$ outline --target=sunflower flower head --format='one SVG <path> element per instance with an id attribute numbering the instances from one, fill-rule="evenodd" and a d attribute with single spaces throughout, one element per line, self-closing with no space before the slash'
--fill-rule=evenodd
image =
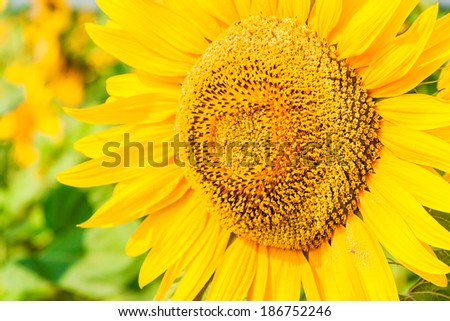
<path id="1" fill-rule="evenodd" d="M 192 176 L 192 183 L 210 197 L 216 215 L 225 227 L 239 235 L 260 243 L 285 249 L 308 250 L 319 246 L 330 238 L 336 226 L 346 223 L 347 215 L 357 209 L 356 199 L 365 185 L 364 175 L 371 170 L 380 146 L 376 132 L 379 125 L 373 102 L 361 85 L 356 73 L 336 57 L 336 48 L 319 39 L 314 31 L 291 18 L 284 18 L 253 16 L 230 27 L 221 38 L 212 43 L 195 65 L 184 83 L 178 116 L 181 140 L 191 142 L 196 163 L 187 170 L 188 177 Z M 248 142 L 249 147 L 254 149 L 254 159 L 249 159 L 249 150 L 242 148 L 215 166 L 202 161 L 203 146 L 194 144 L 203 141 L 213 142 L 226 150 L 241 142 Z M 288 147 L 270 149 L 270 142 L 290 143 Z M 335 148 L 332 158 L 323 147 Z M 340 142 L 343 148 L 337 148 Z"/>
<path id="2" fill-rule="evenodd" d="M 450 213 L 450 186 L 434 169 L 449 172 L 450 147 L 448 135 L 450 109 L 446 100 L 411 91 L 450 59 L 450 15 L 437 20 L 438 5 L 430 6 L 405 30 L 404 23 L 419 1 L 382 0 L 346 1 L 305 0 L 217 1 L 195 0 L 131 1 L 99 0 L 98 4 L 111 20 L 106 26 L 88 25 L 88 32 L 97 45 L 134 68 L 135 72 L 110 78 L 107 83 L 110 99 L 107 103 L 87 109 L 66 109 L 69 114 L 87 123 L 119 125 L 80 140 L 74 147 L 92 159 L 58 175 L 59 180 L 70 185 L 82 187 L 117 183 L 113 196 L 81 227 L 109 226 L 144 218 L 126 246 L 128 255 L 147 254 L 140 272 L 139 282 L 142 287 L 164 274 L 155 299 L 189 300 L 200 297 L 212 300 L 299 300 L 303 291 L 308 300 L 397 300 L 398 294 L 383 248 L 400 264 L 436 285 L 445 286 L 450 268 L 436 257 L 430 246 L 450 250 L 450 234 L 423 207 Z M 177 285 L 173 293 L 169 290 L 177 279 Z"/>

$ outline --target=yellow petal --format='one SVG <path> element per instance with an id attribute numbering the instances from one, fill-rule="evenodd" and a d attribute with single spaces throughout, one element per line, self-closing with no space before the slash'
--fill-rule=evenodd
<path id="1" fill-rule="evenodd" d="M 450 157 L 450 144 L 449 144 L 442 140 L 426 133 L 398 126 L 393 126 L 383 125 L 381 131 L 380 140 L 393 154 L 402 159 L 418 164 L 428 166 L 450 172 L 450 165 L 449 161 Z"/>
<path id="2" fill-rule="evenodd" d="M 296 1 L 288 0 L 278 0 L 278 15 L 283 17 L 287 17 L 296 18 L 300 24 L 305 24 L 309 16 L 310 8 L 311 4 L 309 0 L 300 0 Z"/>
<path id="3" fill-rule="evenodd" d="M 124 98 L 117 101 L 88 108 L 64 108 L 65 112 L 83 122 L 94 124 L 125 124 L 141 122 L 142 123 L 157 123 L 166 120 L 175 115 L 179 103 L 172 97 L 161 94 L 145 94 L 138 96 Z"/>
<path id="4" fill-rule="evenodd" d="M 173 285 L 177 278 L 181 273 L 185 267 L 185 256 L 184 256 L 180 259 L 174 264 L 165 272 L 160 284 L 159 285 L 157 293 L 155 295 L 154 300 L 159 301 L 164 300 L 170 289 Z"/>
<path id="5" fill-rule="evenodd" d="M 123 156 L 123 149 L 127 146 L 131 148 L 132 144 L 139 143 L 150 146 L 150 148 L 162 147 L 163 142 L 169 143 L 173 138 L 173 124 L 167 124 L 163 123 L 150 126 L 148 125 L 129 125 L 117 126 L 86 136 L 74 143 L 74 148 L 85 155 L 91 158 L 95 158 L 105 156 L 105 152 L 114 149 L 119 150 Z M 105 147 L 112 143 L 115 145 L 111 145 L 111 149 Z"/>
<path id="6" fill-rule="evenodd" d="M 177 202 L 163 210 L 147 216 L 134 232 L 127 242 L 126 249 L 127 255 L 132 257 L 140 255 L 148 251 L 154 245 L 155 239 L 160 238 L 160 234 L 164 231 L 163 227 L 170 222 L 173 222 L 178 215 L 182 215 L 183 211 L 182 211 L 186 204 L 181 204 L 181 202 Z"/>
<path id="7" fill-rule="evenodd" d="M 301 272 L 302 283 L 306 298 L 310 301 L 320 301 L 320 296 L 319 291 L 315 280 L 313 272 L 309 263 L 304 256 L 303 253 L 300 253 L 300 260 L 301 264 L 300 268 Z"/>
<path id="8" fill-rule="evenodd" d="M 399 95 L 409 91 L 416 87 L 423 80 L 433 73 L 447 61 L 450 57 L 450 15 L 447 15 L 437 21 L 425 49 L 413 67 L 408 73 L 407 77 L 404 77 L 383 87 L 372 90 L 371 95 L 374 97 L 390 97 Z"/>
<path id="9" fill-rule="evenodd" d="M 373 58 L 391 42 L 392 42 L 405 22 L 407 18 L 420 1 L 418 0 L 403 0 L 397 4 L 397 8 L 391 17 L 380 31 L 377 36 L 366 50 L 360 56 L 349 59 L 349 64 L 355 68 L 367 67 L 372 62 Z"/>
<path id="10" fill-rule="evenodd" d="M 276 14 L 277 8 L 277 1 L 269 0 L 259 0 L 255 1 L 252 1 L 251 6 L 250 12 L 252 15 L 271 16 Z"/>
<path id="11" fill-rule="evenodd" d="M 235 22 L 239 20 L 239 16 L 234 4 L 234 0 L 211 1 L 209 0 L 195 0 L 207 13 L 214 17 L 215 17 L 223 22 L 228 25 L 232 25 Z"/>
<path id="12" fill-rule="evenodd" d="M 138 42 L 126 32 L 120 29 L 99 26 L 92 24 L 86 24 L 86 31 L 94 42 L 101 48 L 126 64 L 138 70 L 141 70 L 151 74 L 170 77 L 183 76 L 191 69 L 195 60 L 187 58 L 181 61 L 174 61 L 158 55 Z"/>
<path id="13" fill-rule="evenodd" d="M 293 250 L 284 250 L 272 247 L 269 247 L 269 270 L 268 281 L 265 300 L 288 301 L 297 301 L 300 299 L 301 285 L 301 263 L 300 252 Z"/>
<path id="14" fill-rule="evenodd" d="M 138 143 L 120 148 L 120 143 L 110 142 L 115 145 L 104 146 L 102 149 L 103 156 L 82 163 L 57 174 L 56 178 L 64 184 L 79 187 L 90 187 L 110 184 L 128 180 L 143 174 L 143 170 L 151 168 L 158 168 L 175 165 L 182 168 L 182 164 L 173 163 L 174 157 L 173 150 L 168 148 L 168 138 L 163 142 L 158 142 L 150 147 L 144 144 Z"/>
<path id="15" fill-rule="evenodd" d="M 250 16 L 250 13 L 252 0 L 234 0 L 234 4 L 240 20 L 244 19 Z"/>
<path id="16" fill-rule="evenodd" d="M 425 131 L 425 132 L 429 134 L 437 137 L 447 142 L 448 144 L 450 141 L 450 126 L 446 126 L 448 127 L 437 128 Z"/>
<path id="17" fill-rule="evenodd" d="M 183 197 L 190 192 L 193 192 L 190 183 L 183 177 L 172 191 L 164 196 L 158 198 L 154 198 L 152 202 L 148 202 L 148 206 L 146 210 L 147 214 L 154 213 L 163 209 L 169 206 Z"/>
<path id="18" fill-rule="evenodd" d="M 162 144 L 156 143 L 164 141 L 169 142 L 169 138 L 173 135 L 173 124 L 166 124 L 156 124 L 151 126 L 147 125 L 129 125 L 117 126 L 86 136 L 79 140 L 74 144 L 74 148 L 85 155 L 91 158 L 101 157 L 105 155 L 104 150 L 108 143 L 117 143 L 123 147 L 127 146 L 126 142 L 130 143 L 133 142 L 138 142 L 144 145 L 149 144 L 153 144 L 153 148 Z"/>
<path id="19" fill-rule="evenodd" d="M 373 194 L 380 199 L 386 209 L 390 212 L 397 212 L 408 225 L 417 238 L 424 242 L 433 246 L 445 249 L 450 250 L 450 233 L 433 218 L 426 211 L 414 197 L 410 194 L 400 185 L 389 177 L 389 173 L 381 170 L 377 167 L 377 174 L 371 176 L 370 180 L 369 187 Z"/>
<path id="20" fill-rule="evenodd" d="M 181 87 L 179 82 L 175 77 L 173 82 L 172 80 L 165 77 L 159 77 L 148 75 L 138 75 L 134 73 L 124 74 L 111 77 L 106 81 L 106 89 L 109 95 L 118 98 L 124 98 L 146 94 L 163 93 L 175 97 L 179 96 Z"/>
<path id="21" fill-rule="evenodd" d="M 450 104 L 445 103 L 433 96 L 422 94 L 409 94 L 393 98 L 385 99 L 377 102 L 377 112 L 385 119 L 395 124 L 418 130 L 424 130 L 448 126 L 450 126 Z"/>
<path id="22" fill-rule="evenodd" d="M 419 270 L 412 266 L 407 264 L 401 260 L 397 259 L 399 263 L 403 265 L 406 268 L 410 270 L 424 279 L 438 286 L 442 287 L 446 287 L 448 282 L 447 281 L 447 277 L 446 275 L 438 274 L 432 274 Z M 436 255 L 433 251 L 428 245 L 424 244 L 422 244 L 427 251 L 432 255 L 436 257 Z"/>
<path id="23" fill-rule="evenodd" d="M 175 221 L 178 216 L 189 212 L 192 208 L 193 204 L 191 200 L 192 193 L 184 193 L 184 194 L 175 199 L 167 206 L 152 213 L 145 213 L 149 214 L 136 230 L 130 238 L 126 246 L 126 253 L 130 256 L 137 256 L 146 252 L 154 245 L 155 241 L 161 238 L 161 234 L 165 233 L 164 226 L 170 226 Z"/>
<path id="24" fill-rule="evenodd" d="M 340 38 L 341 38 L 353 16 L 367 3 L 371 0 L 342 0 L 342 5 L 341 14 L 340 18 L 335 27 L 330 34 L 328 38 L 330 42 L 334 44 L 339 42 Z"/>
<path id="25" fill-rule="evenodd" d="M 425 47 L 430 37 L 434 27 L 438 9 L 437 5 L 431 7 L 422 13 L 408 30 L 403 34 L 399 36 L 389 45 L 385 49 L 380 51 L 369 66 L 366 72 L 363 76 L 363 81 L 365 88 L 372 90 L 386 85 L 404 77 L 414 65 Z"/>
<path id="26" fill-rule="evenodd" d="M 202 33 L 195 24 L 191 23 L 168 8 L 154 1 L 150 1 L 130 0 L 126 3 L 118 0 L 97 0 L 97 4 L 110 18 L 121 26 L 125 30 L 137 38 L 140 43 L 144 44 L 149 48 L 158 48 L 162 56 L 175 54 L 173 49 L 165 50 L 171 45 L 181 52 L 200 55 L 209 45 Z M 181 58 L 189 59 L 188 54 Z"/>
<path id="27" fill-rule="evenodd" d="M 322 300 L 334 300 L 338 301 L 343 299 L 340 294 L 338 290 L 338 285 L 336 282 L 336 278 L 341 277 L 333 275 L 333 270 L 332 268 L 333 264 L 331 254 L 331 248 L 327 242 L 324 242 L 318 249 L 308 252 L 309 260 L 316 282 L 319 293 Z"/>
<path id="28" fill-rule="evenodd" d="M 198 294 L 210 278 L 214 272 L 219 263 L 222 259 L 230 237 L 230 233 L 224 230 L 220 230 L 219 225 L 216 221 L 216 227 L 215 232 L 202 249 L 198 255 L 190 264 L 187 268 L 171 300 L 193 300 Z"/>
<path id="29" fill-rule="evenodd" d="M 351 19 L 342 35 L 338 44 L 338 48 L 339 56 L 343 58 L 347 58 L 360 55 L 366 51 L 377 38 L 396 12 L 401 0 L 386 1 L 372 0 L 366 3 Z"/>
<path id="30" fill-rule="evenodd" d="M 382 249 L 375 237 L 362 221 L 355 215 L 348 216 L 345 232 L 347 249 L 352 255 L 354 265 L 358 273 L 365 290 L 368 299 L 377 301 L 392 300 L 398 300 L 397 290 L 394 278 Z"/>
<path id="31" fill-rule="evenodd" d="M 385 207 L 383 200 L 378 198 L 372 193 L 365 191 L 360 201 L 360 209 L 363 215 L 364 220 L 385 248 L 395 257 L 420 270 L 433 274 L 445 274 L 450 272 L 450 268 L 445 264 L 437 259 L 425 250 L 419 241 L 397 212 L 391 211 Z"/>
<path id="32" fill-rule="evenodd" d="M 345 228 L 341 226 L 336 229 L 333 236 L 331 244 L 331 252 L 333 275 L 338 276 L 336 279 L 337 290 L 339 291 L 340 295 L 343 300 L 367 300 L 365 292 L 353 261 L 353 255 L 355 254 L 347 245 L 347 238 Z"/>
<path id="33" fill-rule="evenodd" d="M 131 73 L 129 74 L 124 74 L 111 77 L 106 81 L 106 90 L 110 96 L 121 97 L 127 97 L 145 94 L 151 93 L 151 89 L 140 82 L 136 74 Z"/>
<path id="34" fill-rule="evenodd" d="M 440 58 L 447 55 L 450 48 L 448 41 L 450 38 L 449 31 L 450 33 L 450 15 L 446 13 L 446 15 L 437 20 L 435 27 L 428 43 L 421 57 L 422 62 L 433 60 L 437 58 L 435 55 L 440 55 Z"/>
<path id="35" fill-rule="evenodd" d="M 164 4 L 172 11 L 181 16 L 187 21 L 192 24 L 203 33 L 203 37 L 211 41 L 215 40 L 222 30 L 221 26 L 217 20 L 202 9 L 200 5 L 194 1 L 190 0 L 164 0 Z"/>
<path id="36" fill-rule="evenodd" d="M 158 291 L 155 297 L 155 300 L 163 300 L 172 286 L 176 279 L 187 266 L 193 261 L 197 259 L 201 252 L 204 247 L 207 246 L 207 242 L 213 237 L 217 242 L 217 237 L 219 233 L 220 229 L 218 222 L 214 219 L 209 219 L 208 216 L 208 221 L 203 233 L 200 234 L 193 244 L 177 262 L 166 271 L 158 289 Z"/>
<path id="37" fill-rule="evenodd" d="M 258 245 L 257 254 L 257 264 L 256 273 L 251 287 L 248 294 L 248 300 L 254 300 L 260 301 L 264 300 L 268 278 L 269 264 L 269 259 L 268 248 L 263 245 Z"/>
<path id="38" fill-rule="evenodd" d="M 105 185 L 133 178 L 142 174 L 142 169 L 138 167 L 130 167 L 126 168 L 122 166 L 113 167 L 103 166 L 111 161 L 109 157 L 103 156 L 105 157 L 96 158 L 77 165 L 57 174 L 56 179 L 63 184 L 78 187 L 91 187 Z"/>
<path id="39" fill-rule="evenodd" d="M 155 243 L 152 249 L 146 257 L 142 265 L 139 275 L 139 284 L 141 288 L 154 280 L 185 254 L 194 244 L 200 234 L 204 233 L 204 229 L 206 224 L 207 218 L 204 205 L 200 203 L 188 213 L 180 213 L 177 218 L 171 225 L 165 228 L 165 232 Z"/>
<path id="40" fill-rule="evenodd" d="M 308 21 L 309 26 L 317 32 L 320 38 L 327 39 L 330 33 L 339 21 L 341 15 L 342 9 L 342 0 L 331 1 L 321 0 L 317 0 L 314 5 L 309 22 Z"/>
<path id="41" fill-rule="evenodd" d="M 230 301 L 233 300 L 243 300 L 246 296 L 255 276 L 256 270 L 257 248 L 256 243 L 238 238 L 229 246 L 217 268 L 206 299 L 215 301 L 222 300 Z"/>
<path id="42" fill-rule="evenodd" d="M 377 162 L 375 167 L 376 171 L 389 176 L 418 200 L 422 205 L 444 212 L 450 212 L 450 186 L 445 180 L 438 176 L 419 166 L 399 159 L 384 149 L 380 159 Z"/>
<path id="43" fill-rule="evenodd" d="M 116 193 L 96 211 L 92 217 L 87 221 L 80 225 L 82 227 L 93 227 L 105 225 L 115 225 L 124 223 L 139 218 L 150 206 L 157 205 L 161 201 L 174 196 L 173 194 L 177 193 L 180 181 L 184 178 L 184 172 L 175 166 L 168 166 L 164 168 L 149 169 L 141 176 L 135 179 L 127 188 L 120 193 Z"/>

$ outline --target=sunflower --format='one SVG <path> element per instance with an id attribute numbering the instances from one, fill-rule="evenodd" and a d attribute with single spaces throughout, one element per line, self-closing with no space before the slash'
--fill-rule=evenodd
<path id="1" fill-rule="evenodd" d="M 396 285 L 383 248 L 403 266 L 436 285 L 445 286 L 450 268 L 436 257 L 431 246 L 450 250 L 450 233 L 430 216 L 426 208 L 450 212 L 450 185 L 434 170 L 449 171 L 450 146 L 444 139 L 450 125 L 450 106 L 434 96 L 410 92 L 450 58 L 450 14 L 437 20 L 438 5 L 429 7 L 405 30 L 403 25 L 419 1 L 401 0 L 328 1 L 290 0 L 184 0 L 140 1 L 98 0 L 98 4 L 111 20 L 106 26 L 88 25 L 86 30 L 97 45 L 132 67 L 136 72 L 111 77 L 106 85 L 111 98 L 107 103 L 87 109 L 66 109 L 69 114 L 87 123 L 119 125 L 79 140 L 74 147 L 92 159 L 58 175 L 58 179 L 65 184 L 84 187 L 117 183 L 113 195 L 82 227 L 107 227 L 142 218 L 141 224 L 129 240 L 125 251 L 132 256 L 147 253 L 139 275 L 139 286 L 145 286 L 163 274 L 156 299 L 190 300 L 196 298 L 215 300 L 297 300 L 304 294 L 308 300 L 398 300 Z"/>

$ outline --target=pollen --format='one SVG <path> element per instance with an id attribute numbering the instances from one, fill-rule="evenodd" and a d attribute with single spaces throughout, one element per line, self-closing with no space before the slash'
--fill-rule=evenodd
<path id="1" fill-rule="evenodd" d="M 330 239 L 337 226 L 345 224 L 347 219 L 357 208 L 358 196 L 366 186 L 366 177 L 373 169 L 373 162 L 377 159 L 381 145 L 377 135 L 380 118 L 374 109 L 375 103 L 361 84 L 361 79 L 345 60 L 339 58 L 336 48 L 318 37 L 317 33 L 293 19 L 255 16 L 236 23 L 227 29 L 218 39 L 214 40 L 187 76 L 183 84 L 179 110 L 177 114 L 177 128 L 186 147 L 181 157 L 186 165 L 186 175 L 195 188 L 203 192 L 209 204 L 209 211 L 218 218 L 222 226 L 240 237 L 268 246 L 306 251 L 314 249 Z"/>

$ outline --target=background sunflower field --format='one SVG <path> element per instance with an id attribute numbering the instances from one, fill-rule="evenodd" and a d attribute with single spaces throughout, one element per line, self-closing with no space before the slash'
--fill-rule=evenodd
<path id="1" fill-rule="evenodd" d="M 55 174 L 83 161 L 83 156 L 74 150 L 73 143 L 79 138 L 100 130 L 100 126 L 90 126 L 77 121 L 64 114 L 63 107 L 83 108 L 104 102 L 108 98 L 104 84 L 110 76 L 126 72 L 128 68 L 95 46 L 84 31 L 85 22 L 105 23 L 106 18 L 97 8 L 93 1 L 35 0 L 0 0 L 0 300 L 148 300 L 154 297 L 159 279 L 142 290 L 138 287 L 137 276 L 143 257 L 131 258 L 126 256 L 124 249 L 127 240 L 137 226 L 138 222 L 105 229 L 81 229 L 75 226 L 87 219 L 111 194 L 112 187 L 78 189 L 62 185 L 55 180 Z M 450 300 L 450 288 L 437 288 L 409 272 L 390 259 L 402 300 Z M 417 91 L 432 94 L 437 91 L 437 75 L 432 75 Z M 450 229 L 449 214 L 433 213 L 440 223 Z M 411 21 L 423 10 L 436 1 L 423 1 L 412 16 Z M 440 251 L 437 256 L 450 265 L 450 252 Z M 450 11 L 450 1 L 441 1 L 441 15 Z"/>

